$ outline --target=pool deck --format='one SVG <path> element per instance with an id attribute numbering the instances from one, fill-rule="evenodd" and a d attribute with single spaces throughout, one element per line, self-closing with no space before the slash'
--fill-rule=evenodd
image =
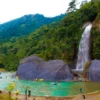
<path id="1" fill-rule="evenodd" d="M 82 94 L 74 96 L 58 97 L 44 96 L 34 96 L 28 97 L 27 95 L 27 99 L 26 98 L 26 96 L 24 95 L 22 95 L 20 94 L 16 96 L 13 92 L 12 95 L 13 98 L 19 98 L 17 100 L 96 100 L 100 100 L 100 91 L 96 91 L 96 92 L 85 94 L 85 97 L 87 98 L 84 99 L 82 95 L 84 94 Z M 5 95 L 9 94 L 7 92 L 3 92 L 4 96 Z"/>

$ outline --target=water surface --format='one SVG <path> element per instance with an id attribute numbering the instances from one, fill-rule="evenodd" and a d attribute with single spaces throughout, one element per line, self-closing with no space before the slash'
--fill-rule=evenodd
<path id="1" fill-rule="evenodd" d="M 57 82 L 57 85 L 54 85 L 53 82 L 38 82 L 25 80 L 21 80 L 14 78 L 11 77 L 11 74 L 6 72 L 7 73 L 1 73 L 0 76 L 1 77 L 3 78 L 0 78 L 0 88 L 1 90 L 5 90 L 6 92 L 6 87 L 14 81 L 16 83 L 16 87 L 14 91 L 13 92 L 16 90 L 18 90 L 21 94 L 25 94 L 26 87 L 27 88 L 29 89 L 27 90 L 31 90 L 31 94 L 34 96 L 70 96 L 80 94 L 80 88 L 82 88 L 84 93 L 94 92 L 100 90 L 100 83 L 98 82 Z"/>

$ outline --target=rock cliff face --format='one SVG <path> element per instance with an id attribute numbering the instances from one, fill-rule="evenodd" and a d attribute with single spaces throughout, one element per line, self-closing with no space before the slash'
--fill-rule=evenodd
<path id="1" fill-rule="evenodd" d="M 93 24 L 93 28 L 94 28 L 98 31 L 100 31 L 100 20 L 98 21 L 94 21 Z"/>
<path id="2" fill-rule="evenodd" d="M 94 81 L 100 81 L 100 60 L 92 60 L 91 63 L 90 67 L 88 73 L 89 71 L 89 80 Z"/>
<path id="3" fill-rule="evenodd" d="M 33 80 L 37 78 L 39 79 L 43 79 L 47 81 L 63 81 L 61 80 L 67 81 L 68 79 L 68 81 L 73 79 L 73 76 L 67 64 L 61 60 L 51 60 L 47 62 L 40 58 L 36 56 L 32 55 L 33 56 L 30 56 L 26 58 L 21 61 L 17 71 L 17 76 L 19 76 L 19 78 L 24 79 Z"/>

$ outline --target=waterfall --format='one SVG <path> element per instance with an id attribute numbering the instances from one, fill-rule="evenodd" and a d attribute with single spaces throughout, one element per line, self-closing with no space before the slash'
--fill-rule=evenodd
<path id="1" fill-rule="evenodd" d="M 89 59 L 89 54 L 90 40 L 90 33 L 92 28 L 92 24 L 90 22 L 85 29 L 82 35 L 82 37 L 79 45 L 78 56 L 76 67 L 77 72 L 78 71 L 82 71 L 83 70 L 86 63 Z"/>

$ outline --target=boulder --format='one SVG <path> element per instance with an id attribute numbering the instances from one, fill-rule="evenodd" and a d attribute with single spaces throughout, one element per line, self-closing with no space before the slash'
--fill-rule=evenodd
<path id="1" fill-rule="evenodd" d="M 92 81 L 100 81 L 100 60 L 93 60 L 92 59 L 91 64 L 88 71 L 89 73 L 89 80 Z"/>
<path id="2" fill-rule="evenodd" d="M 47 61 L 47 62 L 43 60 L 43 59 L 33 55 L 32 56 L 28 56 L 30 57 L 25 58 L 20 62 L 17 72 L 17 76 L 22 79 L 32 80 L 37 79 L 44 79 L 46 81 L 61 81 L 68 80 L 68 81 L 73 79 L 73 76 L 68 66 L 64 61 L 60 60 L 53 60 Z"/>

